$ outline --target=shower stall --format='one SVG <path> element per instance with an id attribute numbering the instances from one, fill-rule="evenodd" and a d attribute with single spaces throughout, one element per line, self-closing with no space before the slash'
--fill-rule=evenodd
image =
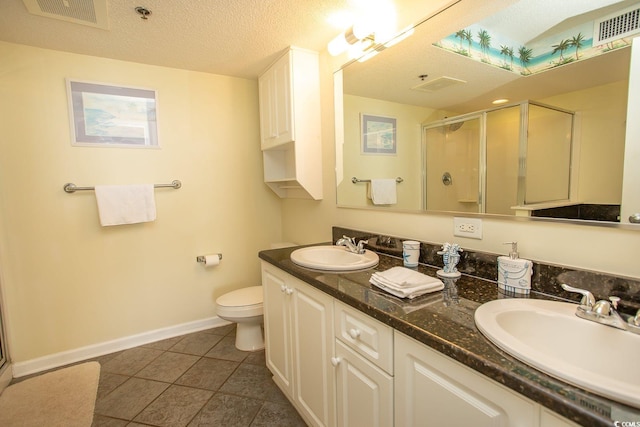
<path id="1" fill-rule="evenodd" d="M 423 126 L 423 155 L 422 164 L 424 181 L 423 208 L 430 211 L 446 211 L 511 215 L 522 214 L 532 206 L 569 200 L 571 196 L 571 161 L 574 113 L 553 107 L 529 101 L 450 118 Z"/>

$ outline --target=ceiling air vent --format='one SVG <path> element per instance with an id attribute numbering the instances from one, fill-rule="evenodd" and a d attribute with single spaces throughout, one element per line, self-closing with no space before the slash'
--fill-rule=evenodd
<path id="1" fill-rule="evenodd" d="M 444 76 L 420 84 L 411 88 L 412 90 L 416 90 L 426 92 L 434 92 L 456 84 L 462 84 L 467 83 L 466 81 L 445 76 Z"/>
<path id="2" fill-rule="evenodd" d="M 631 7 L 599 19 L 594 22 L 594 31 L 593 46 L 605 45 L 604 44 L 640 33 L 640 4 Z"/>
<path id="3" fill-rule="evenodd" d="M 104 29 L 108 29 L 107 0 L 23 0 L 28 12 L 32 14 L 65 21 Z"/>

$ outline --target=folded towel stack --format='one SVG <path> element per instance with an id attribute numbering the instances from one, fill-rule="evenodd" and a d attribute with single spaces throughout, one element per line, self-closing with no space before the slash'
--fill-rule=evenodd
<path id="1" fill-rule="evenodd" d="M 443 282 L 438 279 L 404 267 L 394 267 L 383 272 L 377 272 L 373 273 L 370 279 L 370 283 L 379 288 L 391 294 L 400 298 L 407 298 L 411 299 L 424 294 L 441 290 L 444 288 Z"/>

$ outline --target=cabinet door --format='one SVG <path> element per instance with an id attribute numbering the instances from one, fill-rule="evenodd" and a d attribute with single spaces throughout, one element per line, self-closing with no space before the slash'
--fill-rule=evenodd
<path id="1" fill-rule="evenodd" d="M 259 77 L 259 100 L 260 120 L 261 142 L 261 148 L 263 149 L 268 148 L 269 144 L 277 135 L 275 111 L 275 107 L 273 105 L 275 101 L 275 80 L 273 70 L 269 70 Z"/>
<path id="2" fill-rule="evenodd" d="M 341 340 L 336 340 L 336 357 L 333 361 L 337 374 L 336 386 L 337 390 L 336 396 L 337 400 L 336 410 L 337 416 L 337 427 L 393 427 L 393 378 L 350 349 Z"/>
<path id="3" fill-rule="evenodd" d="M 291 79 L 291 69 L 290 52 L 281 58 L 259 78 L 259 96 L 261 136 L 262 143 L 261 148 L 265 150 L 294 140 L 292 108 Z"/>
<path id="4" fill-rule="evenodd" d="M 292 355 L 290 327 L 289 302 L 288 290 L 284 278 L 284 273 L 268 268 L 263 267 L 262 278 L 264 297 L 264 311 L 265 345 L 266 362 L 267 366 L 274 375 L 274 380 L 292 397 Z"/>
<path id="5" fill-rule="evenodd" d="M 395 333 L 395 424 L 399 426 L 455 426 L 472 425 L 476 427 L 532 427 L 538 425 L 538 414 L 536 404 L 524 398 L 445 356 L 399 333 Z"/>
<path id="6" fill-rule="evenodd" d="M 333 306 L 331 297 L 291 277 L 292 281 L 287 283 L 293 290 L 291 305 L 292 339 L 294 346 L 294 395 L 299 407 L 314 424 L 320 426 L 334 426 L 335 408 L 335 378 L 331 361 L 333 353 Z"/>
<path id="7" fill-rule="evenodd" d="M 294 135 L 292 109 L 291 78 L 291 54 L 289 53 L 276 63 L 273 68 L 275 85 L 274 98 L 274 106 L 276 113 L 276 129 L 275 144 L 282 144 L 295 140 Z"/>

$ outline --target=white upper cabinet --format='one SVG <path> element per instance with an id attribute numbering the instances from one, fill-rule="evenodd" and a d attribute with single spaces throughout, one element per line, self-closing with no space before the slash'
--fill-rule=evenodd
<path id="1" fill-rule="evenodd" d="M 281 197 L 322 199 L 322 162 L 320 108 L 319 63 L 317 52 L 292 47 L 259 77 L 259 94 L 261 145 L 263 151 L 264 179 L 268 186 Z"/>

